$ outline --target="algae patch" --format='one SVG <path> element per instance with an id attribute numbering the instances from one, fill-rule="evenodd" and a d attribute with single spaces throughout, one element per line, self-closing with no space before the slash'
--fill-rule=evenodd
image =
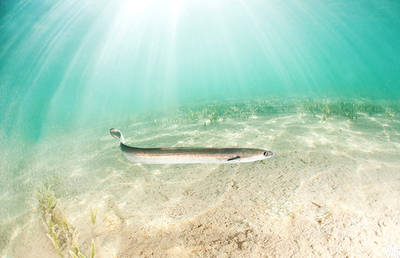
<path id="1" fill-rule="evenodd" d="M 78 232 L 74 226 L 68 222 L 62 211 L 58 205 L 58 201 L 53 190 L 47 186 L 37 191 L 37 197 L 40 214 L 47 236 L 52 243 L 53 246 L 60 257 L 65 257 L 69 255 L 74 258 L 77 257 L 81 258 L 86 257 L 80 249 L 78 242 Z M 90 257 L 93 258 L 95 253 L 94 239 L 91 243 Z M 91 217 L 93 223 L 93 216 L 92 218 Z"/>

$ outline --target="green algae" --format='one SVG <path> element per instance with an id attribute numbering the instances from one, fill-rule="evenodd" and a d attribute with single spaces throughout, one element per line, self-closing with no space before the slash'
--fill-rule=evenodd
<path id="1" fill-rule="evenodd" d="M 87 257 L 82 252 L 79 246 L 78 231 L 72 224 L 68 222 L 62 210 L 59 206 L 59 201 L 51 187 L 46 185 L 38 190 L 36 195 L 38 202 L 38 207 L 43 224 L 47 235 L 59 257 L 66 257 L 69 255 L 72 257 L 85 258 Z M 94 241 L 92 239 L 90 254 L 90 258 L 94 257 L 95 250 Z M 94 216 L 91 212 L 91 220 L 94 225 L 97 211 Z"/>
<path id="2" fill-rule="evenodd" d="M 374 116 L 379 115 L 383 115 L 388 118 L 392 118 L 399 114 L 400 108 L 400 103 L 377 103 L 370 101 L 363 101 L 351 100 L 347 101 L 339 100 L 335 101 L 329 100 L 310 100 L 304 102 L 303 105 L 304 112 L 314 115 L 321 115 L 323 120 L 333 117 L 341 117 L 346 118 L 352 120 L 356 120 L 362 115 Z"/>

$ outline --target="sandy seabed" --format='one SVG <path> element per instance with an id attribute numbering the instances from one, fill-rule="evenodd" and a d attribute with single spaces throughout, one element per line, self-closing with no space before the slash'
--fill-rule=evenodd
<path id="1" fill-rule="evenodd" d="M 245 121 L 228 119 L 215 125 L 203 127 L 194 125 L 179 126 L 173 125 L 150 128 L 138 125 L 127 126 L 124 132 L 128 142 L 141 146 L 180 146 L 257 147 L 269 149 L 276 153 L 273 158 L 259 162 L 223 165 L 140 165 L 128 163 L 119 151 L 117 142 L 105 133 L 97 142 L 97 152 L 83 156 L 70 156 L 70 163 L 63 164 L 64 170 L 73 171 L 66 174 L 59 170 L 59 184 L 54 186 L 59 197 L 58 206 L 68 221 L 78 232 L 78 243 L 83 253 L 89 255 L 91 240 L 95 242 L 95 257 L 325 257 L 400 257 L 400 122 L 383 117 L 362 116 L 354 121 L 335 117 L 324 122 L 320 117 L 302 114 L 292 114 L 275 117 L 252 117 Z M 27 214 L 8 235 L 7 244 L 1 253 L 3 257 L 58 257 L 57 253 L 48 237 L 37 210 L 33 204 L 32 212 Z M 65 161 L 65 156 L 58 155 L 33 169 L 55 168 Z M 91 213 L 97 211 L 96 223 L 91 223 Z"/>

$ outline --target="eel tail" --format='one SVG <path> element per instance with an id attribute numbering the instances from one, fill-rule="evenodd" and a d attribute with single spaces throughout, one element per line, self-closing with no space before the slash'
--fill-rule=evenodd
<path id="1" fill-rule="evenodd" d="M 115 138 L 119 139 L 120 143 L 124 144 L 125 142 L 125 140 L 122 133 L 119 129 L 111 128 L 110 131 L 111 136 L 113 136 Z"/>

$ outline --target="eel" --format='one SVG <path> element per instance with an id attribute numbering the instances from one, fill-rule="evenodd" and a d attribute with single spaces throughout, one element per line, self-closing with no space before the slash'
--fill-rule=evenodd
<path id="1" fill-rule="evenodd" d="M 224 164 L 235 163 L 252 162 L 270 158 L 275 154 L 271 151 L 253 148 L 195 148 L 183 147 L 161 148 L 144 148 L 132 147 L 125 144 L 125 140 L 120 130 L 111 127 L 110 133 L 113 137 L 119 139 L 120 143 L 120 148 L 127 159 L 134 163 L 149 164 Z"/>

